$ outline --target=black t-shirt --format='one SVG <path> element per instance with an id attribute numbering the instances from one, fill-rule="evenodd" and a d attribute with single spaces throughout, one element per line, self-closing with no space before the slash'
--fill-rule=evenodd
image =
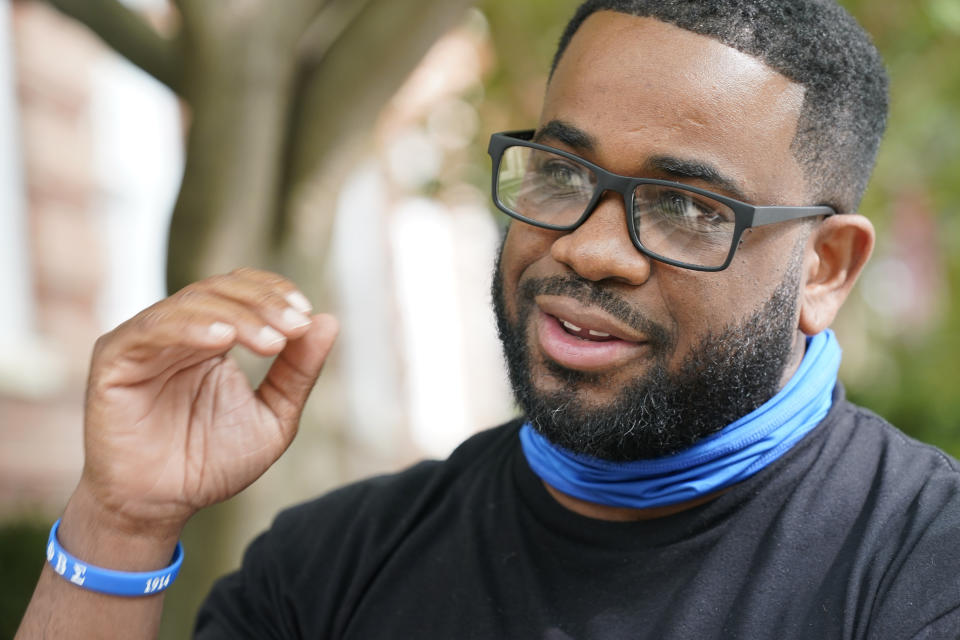
<path id="1" fill-rule="evenodd" d="M 240 571 L 220 579 L 198 616 L 196 637 L 204 640 L 250 638 L 341 638 L 375 640 L 379 638 L 682 639 L 960 638 L 960 475 L 957 463 L 936 449 L 911 440 L 873 414 L 847 403 L 838 389 L 832 410 L 820 425 L 778 461 L 708 504 L 657 520 L 627 523 L 600 521 L 577 515 L 556 503 L 528 467 L 517 440 L 518 421 L 474 436 L 443 462 L 423 462 L 401 473 L 359 482 L 280 514 L 271 529 L 251 543 Z"/>

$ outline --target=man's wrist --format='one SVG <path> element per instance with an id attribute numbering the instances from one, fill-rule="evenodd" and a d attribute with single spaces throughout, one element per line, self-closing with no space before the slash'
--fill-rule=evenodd
<path id="1" fill-rule="evenodd" d="M 183 524 L 174 522 L 139 522 L 105 508 L 80 484 L 69 501 L 61 519 L 58 536 L 61 545 L 75 557 L 91 564 L 120 571 L 148 571 L 160 569 L 168 565 L 181 533 Z"/>

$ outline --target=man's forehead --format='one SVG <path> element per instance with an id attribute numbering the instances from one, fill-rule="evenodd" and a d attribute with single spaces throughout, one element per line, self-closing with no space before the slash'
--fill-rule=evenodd
<path id="1" fill-rule="evenodd" d="M 804 89 L 755 58 L 710 38 L 654 19 L 601 10 L 588 18 L 573 37 L 558 64 L 547 91 L 540 127 L 557 120 L 575 125 L 601 153 L 610 152 L 613 144 L 625 150 L 694 159 L 722 168 L 738 183 L 749 185 L 803 178 L 790 149 L 803 103 Z M 622 172 L 636 171 L 638 167 L 618 166 Z"/>

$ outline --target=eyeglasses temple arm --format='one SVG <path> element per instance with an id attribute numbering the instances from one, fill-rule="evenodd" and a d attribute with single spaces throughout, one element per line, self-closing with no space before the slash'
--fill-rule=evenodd
<path id="1" fill-rule="evenodd" d="M 754 214 L 751 226 L 753 227 L 781 222 L 808 217 L 817 216 L 828 216 L 836 214 L 836 210 L 826 206 L 804 207 L 757 206 L 754 211 Z"/>

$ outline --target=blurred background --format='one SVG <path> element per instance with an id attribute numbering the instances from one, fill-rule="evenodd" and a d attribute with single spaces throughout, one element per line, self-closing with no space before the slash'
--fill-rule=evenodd
<path id="1" fill-rule="evenodd" d="M 168 596 L 161 638 L 187 638 L 195 610 L 215 577 L 238 564 L 243 547 L 282 508 L 359 477 L 399 468 L 423 456 L 443 457 L 467 435 L 513 415 L 489 305 L 489 277 L 504 222 L 489 204 L 487 141 L 493 131 L 534 126 L 555 44 L 576 0 L 310 0 L 210 2 L 206 0 L 0 0 L 0 488 L 0 637 L 12 637 L 40 569 L 48 527 L 61 511 L 82 468 L 82 405 L 86 369 L 95 337 L 172 291 L 200 277 L 246 265 L 278 270 L 296 281 L 318 307 L 338 314 L 344 327 L 292 448 L 262 479 L 237 498 L 197 515 L 183 535 L 189 561 Z M 960 4 L 955 0 L 844 1 L 884 53 L 892 78 L 892 110 L 888 134 L 862 211 L 877 224 L 880 246 L 835 328 L 845 351 L 841 376 L 852 399 L 875 410 L 912 435 L 960 456 L 959 394 L 960 314 L 954 293 L 960 285 Z M 239 354 L 252 377 L 262 375 L 264 364 Z"/>

